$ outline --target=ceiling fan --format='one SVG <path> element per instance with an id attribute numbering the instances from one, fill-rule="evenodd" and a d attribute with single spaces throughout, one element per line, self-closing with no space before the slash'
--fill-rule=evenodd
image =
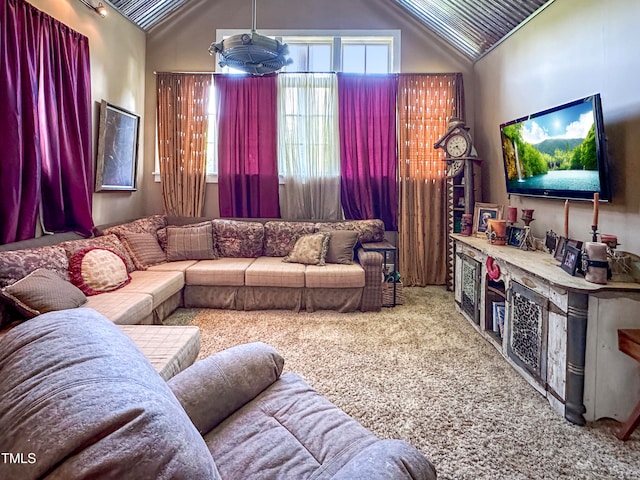
<path id="1" fill-rule="evenodd" d="M 220 58 L 219 65 L 223 67 L 227 66 L 231 68 L 255 75 L 262 75 L 280 70 L 284 66 L 293 63 L 292 59 L 286 57 L 288 53 L 288 46 L 275 39 L 261 35 L 256 32 L 256 0 L 253 0 L 252 9 L 252 27 L 251 32 L 232 36 L 217 43 L 212 43 L 208 50 L 211 55 L 219 54 Z"/>

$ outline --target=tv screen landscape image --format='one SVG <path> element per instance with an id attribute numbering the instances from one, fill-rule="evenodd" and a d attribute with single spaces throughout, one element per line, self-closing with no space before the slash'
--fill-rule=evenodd
<path id="1" fill-rule="evenodd" d="M 610 200 L 608 165 L 600 96 L 597 94 L 500 125 L 507 193 L 512 194 L 558 198 L 593 199 L 594 193 L 598 192 L 602 201 Z"/>

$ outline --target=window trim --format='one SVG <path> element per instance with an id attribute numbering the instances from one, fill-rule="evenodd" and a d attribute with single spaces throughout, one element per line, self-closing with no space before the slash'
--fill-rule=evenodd
<path id="1" fill-rule="evenodd" d="M 401 47 L 401 30 L 389 30 L 383 29 L 377 30 L 282 30 L 270 29 L 257 32 L 262 35 L 274 37 L 280 40 L 287 37 L 295 37 L 297 41 L 307 37 L 312 43 L 314 39 L 322 38 L 326 39 L 333 38 L 333 64 L 335 72 L 342 71 L 342 43 L 353 44 L 378 43 L 380 44 L 387 43 L 384 38 L 391 42 L 390 54 L 391 58 L 390 64 L 391 69 L 390 73 L 400 73 Z M 248 29 L 216 29 L 216 44 L 231 36 L 246 33 Z M 222 72 L 223 68 L 215 63 L 216 72 Z"/>

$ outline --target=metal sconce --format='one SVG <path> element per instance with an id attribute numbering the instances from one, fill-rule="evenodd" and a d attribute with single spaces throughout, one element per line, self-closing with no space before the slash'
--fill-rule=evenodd
<path id="1" fill-rule="evenodd" d="M 92 10 L 97 14 L 102 17 L 106 17 L 108 12 L 105 6 L 100 2 L 99 1 L 98 6 L 94 6 L 88 1 L 90 0 L 78 0 L 88 8 Z"/>

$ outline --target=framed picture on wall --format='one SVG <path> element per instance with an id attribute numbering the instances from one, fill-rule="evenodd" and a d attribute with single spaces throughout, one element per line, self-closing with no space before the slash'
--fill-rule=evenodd
<path id="1" fill-rule="evenodd" d="M 483 238 L 486 234 L 489 219 L 502 219 L 502 212 L 503 208 L 502 205 L 487 203 L 476 202 L 474 207 L 473 228 L 472 234 Z"/>
<path id="2" fill-rule="evenodd" d="M 98 134 L 98 149 L 96 165 L 96 176 L 95 191 L 136 191 L 137 161 L 140 116 L 102 100 L 100 108 L 100 120 Z"/>

